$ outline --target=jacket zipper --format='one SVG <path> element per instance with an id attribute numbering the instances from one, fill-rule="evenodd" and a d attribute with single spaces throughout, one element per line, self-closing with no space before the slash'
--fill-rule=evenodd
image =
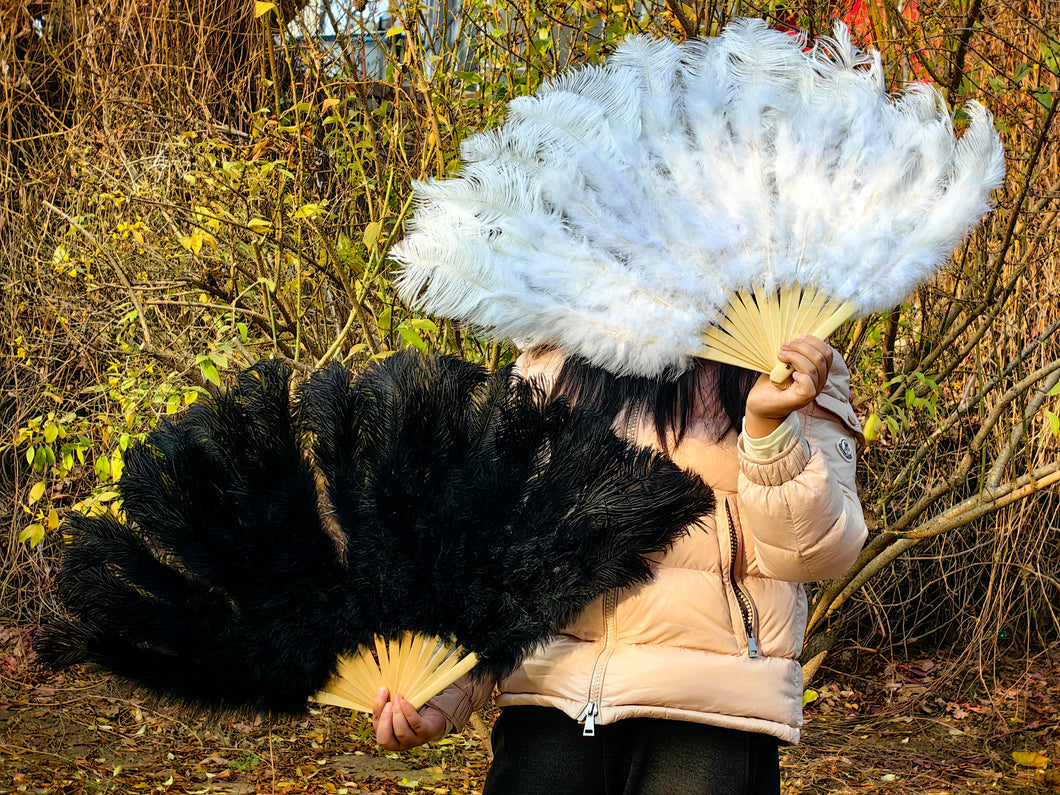
<path id="1" fill-rule="evenodd" d="M 612 589 L 604 594 L 603 602 L 605 627 L 604 632 L 603 649 L 594 663 L 587 703 L 577 720 L 584 723 L 583 736 L 590 737 L 595 736 L 596 719 L 599 715 L 599 703 L 602 691 L 603 680 L 607 665 L 616 645 L 617 633 L 617 590 Z"/>
<path id="2" fill-rule="evenodd" d="M 753 658 L 759 657 L 756 637 L 757 611 L 749 595 L 740 587 L 737 577 L 737 562 L 739 558 L 739 539 L 728 500 L 725 500 L 725 512 L 728 525 L 730 546 L 730 560 L 729 579 L 739 606 L 748 644 L 748 657 Z"/>
<path id="3" fill-rule="evenodd" d="M 599 706 L 602 690 L 603 680 L 607 665 L 616 645 L 617 635 L 617 619 L 616 614 L 618 597 L 617 590 L 612 589 L 604 594 L 603 600 L 604 616 L 604 632 L 603 647 L 594 664 L 587 702 L 577 720 L 584 724 L 583 737 L 594 737 L 596 721 L 599 715 Z M 640 419 L 641 409 L 627 412 L 623 437 L 626 442 L 631 442 Z"/>

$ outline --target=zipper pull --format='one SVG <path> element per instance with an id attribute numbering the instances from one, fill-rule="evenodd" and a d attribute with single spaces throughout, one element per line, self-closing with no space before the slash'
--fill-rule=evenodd
<path id="1" fill-rule="evenodd" d="M 757 644 L 754 635 L 748 632 L 748 653 L 750 658 L 758 658 L 759 656 Z"/>
<path id="2" fill-rule="evenodd" d="M 599 713 L 597 702 L 589 701 L 577 720 L 584 723 L 583 736 L 590 737 L 595 736 L 595 720 Z"/>

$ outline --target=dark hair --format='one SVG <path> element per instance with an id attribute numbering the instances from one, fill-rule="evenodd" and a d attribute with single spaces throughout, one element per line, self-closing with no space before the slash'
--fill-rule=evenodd
<path id="1" fill-rule="evenodd" d="M 650 412 L 660 442 L 666 450 L 668 436 L 672 434 L 676 444 L 681 441 L 695 415 L 699 414 L 710 424 L 714 439 L 720 439 L 733 429 L 738 430 L 744 415 L 747 396 L 758 376 L 756 372 L 730 365 L 695 359 L 693 367 L 674 378 L 664 377 L 618 376 L 577 357 L 566 358 L 551 393 L 565 396 L 575 403 L 594 406 L 613 420 L 627 405 L 632 413 Z"/>

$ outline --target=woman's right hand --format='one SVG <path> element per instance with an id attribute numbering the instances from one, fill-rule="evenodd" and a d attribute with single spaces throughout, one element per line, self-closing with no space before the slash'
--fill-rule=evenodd
<path id="1" fill-rule="evenodd" d="M 378 690 L 373 701 L 373 718 L 376 734 L 376 741 L 383 748 L 393 751 L 405 751 L 427 742 L 439 739 L 446 733 L 446 717 L 438 708 L 426 705 L 418 711 L 401 694 L 394 694 L 392 698 L 385 687 Z"/>

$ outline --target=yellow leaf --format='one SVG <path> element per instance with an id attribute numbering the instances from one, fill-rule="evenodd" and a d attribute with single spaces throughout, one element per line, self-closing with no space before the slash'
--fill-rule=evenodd
<path id="1" fill-rule="evenodd" d="M 366 227 L 363 234 L 363 241 L 368 248 L 374 248 L 382 230 L 382 224 L 378 221 L 371 221 Z"/>
<path id="2" fill-rule="evenodd" d="M 123 458 L 119 450 L 117 450 L 112 454 L 111 461 L 111 478 L 116 481 L 120 479 L 123 468 Z"/>
<path id="3" fill-rule="evenodd" d="M 292 214 L 292 218 L 297 219 L 305 218 L 311 219 L 325 210 L 325 202 L 319 203 L 308 203 L 301 206 Z"/>
<path id="4" fill-rule="evenodd" d="M 803 708 L 819 699 L 819 694 L 817 691 L 810 689 L 806 689 L 803 694 L 802 701 Z"/>
<path id="5" fill-rule="evenodd" d="M 220 223 L 214 211 L 207 207 L 199 206 L 195 208 L 195 216 L 197 222 L 214 232 L 220 231 Z"/>
<path id="6" fill-rule="evenodd" d="M 880 420 L 878 414 L 872 413 L 866 420 L 864 428 L 864 435 L 867 442 L 872 442 L 879 436 Z"/>
<path id="7" fill-rule="evenodd" d="M 250 229 L 255 233 L 261 235 L 267 234 L 272 228 L 271 223 L 261 218 L 253 218 L 246 223 Z"/>
<path id="8" fill-rule="evenodd" d="M 1046 755 L 1040 752 L 1028 751 L 1013 751 L 1012 756 L 1015 763 L 1022 767 L 1044 769 L 1049 766 L 1050 760 Z"/>
<path id="9" fill-rule="evenodd" d="M 261 17 L 275 10 L 276 8 L 276 4 L 272 2 L 266 2 L 263 0 L 258 0 L 255 4 L 255 18 Z"/>
<path id="10" fill-rule="evenodd" d="M 55 508 L 51 508 L 48 513 L 47 522 L 48 529 L 53 531 L 57 529 L 60 521 L 58 513 Z"/>
<path id="11" fill-rule="evenodd" d="M 340 100 L 336 98 L 330 97 L 323 101 L 321 108 L 322 113 L 326 113 L 332 108 L 339 104 Z"/>
<path id="12" fill-rule="evenodd" d="M 191 251 L 196 254 L 200 253 L 203 243 L 203 233 L 199 230 L 194 230 L 191 234 L 182 236 L 179 239 L 180 244 L 187 250 Z"/>
<path id="13" fill-rule="evenodd" d="M 28 499 L 28 504 L 32 505 L 38 502 L 44 494 L 46 487 L 44 481 L 39 481 L 31 488 Z"/>

